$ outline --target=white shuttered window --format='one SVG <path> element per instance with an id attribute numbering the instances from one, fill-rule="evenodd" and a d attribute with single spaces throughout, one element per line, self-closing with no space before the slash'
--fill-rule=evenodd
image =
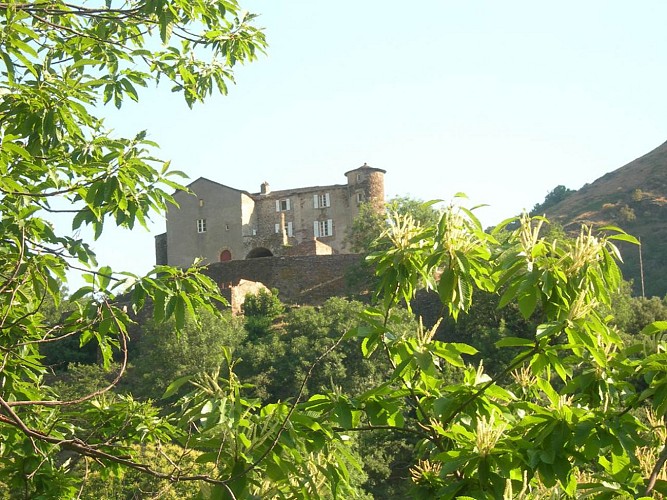
<path id="1" fill-rule="evenodd" d="M 325 194 L 317 195 L 317 194 L 313 196 L 314 208 L 323 208 L 330 207 L 331 205 L 330 198 L 330 194 L 328 193 L 323 193 Z"/>
<path id="2" fill-rule="evenodd" d="M 321 221 L 314 221 L 314 237 L 320 237 L 333 236 L 333 220 L 331 219 Z"/>
<path id="3" fill-rule="evenodd" d="M 290 221 L 286 223 L 286 230 L 287 236 L 292 237 L 293 235 L 293 223 Z M 275 233 L 280 233 L 281 229 L 279 223 L 275 223 Z"/>
<path id="4" fill-rule="evenodd" d="M 281 200 L 276 200 L 276 212 L 287 211 L 291 210 L 290 199 L 283 199 Z"/>

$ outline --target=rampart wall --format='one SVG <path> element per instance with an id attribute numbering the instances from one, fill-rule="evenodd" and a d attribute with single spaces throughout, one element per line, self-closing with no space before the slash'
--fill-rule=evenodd
<path id="1" fill-rule="evenodd" d="M 233 286 L 237 286 L 241 279 L 260 282 L 270 288 L 277 288 L 280 293 L 280 299 L 285 302 L 301 304 L 319 304 L 332 296 L 344 296 L 353 292 L 347 288 L 346 275 L 351 267 L 361 261 L 362 256 L 357 254 L 337 254 L 335 255 L 318 255 L 283 257 L 267 257 L 214 263 L 207 266 L 205 273 L 219 284 L 223 291 Z"/>

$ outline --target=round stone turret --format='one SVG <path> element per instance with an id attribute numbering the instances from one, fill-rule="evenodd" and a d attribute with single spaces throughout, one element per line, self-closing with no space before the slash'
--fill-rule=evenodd
<path id="1" fill-rule="evenodd" d="M 364 202 L 371 202 L 378 210 L 383 208 L 384 202 L 384 175 L 386 171 L 382 169 L 371 167 L 365 163 L 360 167 L 345 173 L 350 190 L 351 202 L 358 205 Z"/>

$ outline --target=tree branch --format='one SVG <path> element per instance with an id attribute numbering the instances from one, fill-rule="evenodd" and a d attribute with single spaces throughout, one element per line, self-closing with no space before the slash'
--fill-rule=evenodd
<path id="1" fill-rule="evenodd" d="M 519 366 L 530 357 L 539 352 L 539 346 L 536 344 L 533 348 L 522 355 L 513 363 L 509 365 L 503 370 L 486 383 L 479 389 L 466 398 L 457 408 L 455 408 L 447 419 L 443 420 L 441 424 L 443 428 L 453 421 L 454 418 L 466 407 L 486 391 L 490 387 L 503 377 Z"/>
<path id="2" fill-rule="evenodd" d="M 649 496 L 653 490 L 656 482 L 659 475 L 663 470 L 664 465 L 667 460 L 667 438 L 663 447 L 663 448 L 649 477 L 647 485 L 645 492 L 645 496 Z"/>
<path id="3" fill-rule="evenodd" d="M 225 480 L 225 484 L 231 482 L 245 475 L 257 467 L 268 455 L 276 446 L 299 402 L 303 394 L 307 382 L 311 377 L 315 367 L 339 345 L 345 337 L 345 332 L 340 338 L 320 355 L 312 364 L 302 382 L 296 397 L 291 406 L 270 446 L 251 464 L 239 473 Z"/>
<path id="4" fill-rule="evenodd" d="M 109 304 L 105 302 L 106 306 L 110 312 L 120 333 L 121 343 L 123 355 L 123 359 L 120 370 L 112 382 L 107 386 L 80 398 L 67 401 L 48 400 L 36 401 L 12 401 L 7 403 L 10 407 L 27 406 L 44 406 L 49 407 L 70 406 L 84 402 L 109 391 L 116 386 L 126 371 L 128 358 L 128 352 L 126 335 L 122 330 L 122 326 Z"/>

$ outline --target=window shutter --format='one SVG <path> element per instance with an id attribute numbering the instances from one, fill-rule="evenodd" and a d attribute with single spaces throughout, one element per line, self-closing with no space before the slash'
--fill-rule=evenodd
<path id="1" fill-rule="evenodd" d="M 325 193 L 325 206 L 329 207 L 330 205 L 330 195 L 329 193 Z"/>
<path id="2" fill-rule="evenodd" d="M 313 198 L 313 205 L 315 209 L 319 208 L 319 197 L 318 195 L 314 195 Z"/>
<path id="3" fill-rule="evenodd" d="M 275 233 L 279 233 L 280 231 L 280 226 L 277 222 L 275 225 Z"/>
<path id="4" fill-rule="evenodd" d="M 327 226 L 327 235 L 332 236 L 333 234 L 333 223 L 332 219 L 328 219 L 326 222 Z"/>
<path id="5" fill-rule="evenodd" d="M 314 223 L 314 237 L 316 237 L 316 238 L 320 236 L 319 231 L 319 223 L 320 222 L 316 221 Z"/>
<path id="6" fill-rule="evenodd" d="M 293 226 L 291 221 L 287 223 L 287 233 L 289 237 L 293 236 Z"/>
<path id="7" fill-rule="evenodd" d="M 276 212 L 280 212 L 280 200 L 276 200 Z"/>

